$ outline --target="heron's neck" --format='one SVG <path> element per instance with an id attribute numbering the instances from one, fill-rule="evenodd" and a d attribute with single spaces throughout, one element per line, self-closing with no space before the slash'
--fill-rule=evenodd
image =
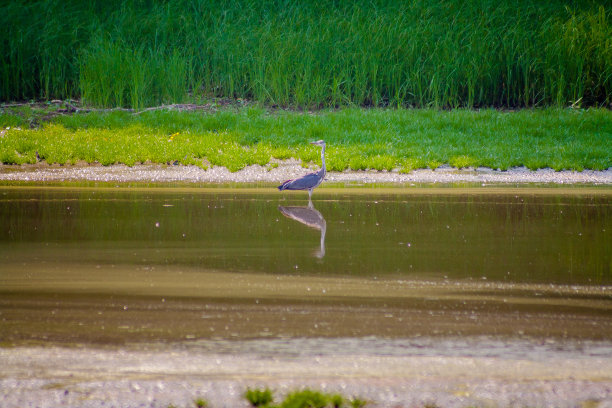
<path id="1" fill-rule="evenodd" d="M 325 157 L 325 146 L 322 146 L 321 156 L 322 164 L 322 172 L 324 173 L 326 172 Z"/>

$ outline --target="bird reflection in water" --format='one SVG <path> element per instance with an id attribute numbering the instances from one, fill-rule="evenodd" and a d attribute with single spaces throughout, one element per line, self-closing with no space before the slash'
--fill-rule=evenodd
<path id="1" fill-rule="evenodd" d="M 289 218 L 297 221 L 307 226 L 321 231 L 320 244 L 320 249 L 314 252 L 314 256 L 320 259 L 325 256 L 325 245 L 326 223 L 325 219 L 319 211 L 315 209 L 310 199 L 307 207 L 299 206 L 294 206 L 290 207 L 280 206 L 278 208 L 283 215 Z"/>

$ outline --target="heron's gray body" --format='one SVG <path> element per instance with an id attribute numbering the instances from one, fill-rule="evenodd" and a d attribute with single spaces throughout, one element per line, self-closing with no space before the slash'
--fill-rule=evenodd
<path id="1" fill-rule="evenodd" d="M 311 198 L 313 189 L 321 184 L 326 174 L 325 157 L 325 141 L 320 140 L 312 143 L 322 147 L 321 153 L 322 167 L 318 172 L 311 173 L 297 179 L 288 180 L 282 183 L 278 188 L 280 191 L 285 190 L 309 190 L 309 199 Z"/>
<path id="2" fill-rule="evenodd" d="M 280 191 L 285 190 L 300 190 L 313 189 L 320 185 L 325 175 L 325 171 L 323 169 L 318 172 L 308 174 L 300 178 L 286 181 L 278 187 Z"/>

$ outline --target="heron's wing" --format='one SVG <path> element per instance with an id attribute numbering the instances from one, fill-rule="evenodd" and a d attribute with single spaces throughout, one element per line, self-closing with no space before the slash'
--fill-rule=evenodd
<path id="1" fill-rule="evenodd" d="M 283 190 L 287 189 L 288 190 L 303 190 L 312 188 L 318 185 L 321 179 L 318 173 L 310 173 L 300 178 L 284 182 L 281 186 Z"/>

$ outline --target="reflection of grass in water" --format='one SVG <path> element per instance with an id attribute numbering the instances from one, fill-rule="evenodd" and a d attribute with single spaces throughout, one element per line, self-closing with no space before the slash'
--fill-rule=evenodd
<path id="1" fill-rule="evenodd" d="M 134 115 L 124 112 L 78 114 L 42 120 L 48 109 L 33 109 L 22 107 L 15 109 L 6 108 L 0 115 L 0 162 L 17 164 L 32 163 L 43 160 L 49 163 L 69 164 L 81 161 L 106 165 L 116 163 L 134 164 L 147 162 L 192 165 L 203 167 L 224 166 L 234 172 L 252 164 L 267 166 L 272 158 L 282 160 L 294 157 L 305 163 L 321 163 L 319 150 L 307 144 L 310 140 L 325 139 L 328 144 L 327 165 L 331 171 L 372 169 L 408 171 L 424 167 L 436 168 L 445 163 L 457 167 L 485 166 L 504 170 L 516 166 L 526 166 L 532 169 L 548 167 L 555 169 L 605 169 L 612 166 L 612 112 L 605 110 L 563 110 L 559 109 L 527 110 L 514 112 L 457 110 L 453 111 L 423 110 L 374 110 L 352 109 L 322 112 L 315 115 L 282 111 L 274 113 L 252 107 L 204 114 L 191 112 L 155 111 Z"/>

